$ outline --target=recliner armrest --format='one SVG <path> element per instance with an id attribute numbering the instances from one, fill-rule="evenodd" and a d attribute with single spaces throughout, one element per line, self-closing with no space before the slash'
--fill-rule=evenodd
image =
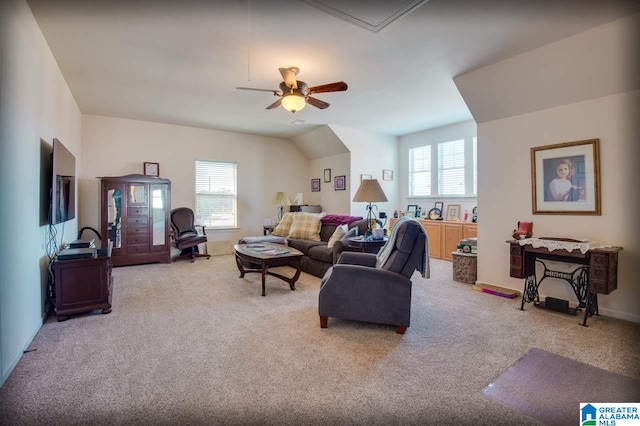
<path id="1" fill-rule="evenodd" d="M 370 253 L 357 252 L 345 251 L 340 256 L 338 260 L 337 264 L 358 265 L 360 266 L 375 267 L 376 262 L 377 258 L 376 254 Z"/>

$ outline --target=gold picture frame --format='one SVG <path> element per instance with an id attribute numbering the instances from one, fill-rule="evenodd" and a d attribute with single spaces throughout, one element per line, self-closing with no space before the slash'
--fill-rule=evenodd
<path id="1" fill-rule="evenodd" d="M 589 139 L 531 148 L 531 160 L 532 210 L 533 214 L 584 215 L 601 215 L 600 178 L 599 145 L 599 139 Z"/>
<path id="2" fill-rule="evenodd" d="M 460 221 L 460 213 L 461 205 L 459 204 L 449 204 L 447 207 L 446 215 L 445 220 L 450 221 Z"/>

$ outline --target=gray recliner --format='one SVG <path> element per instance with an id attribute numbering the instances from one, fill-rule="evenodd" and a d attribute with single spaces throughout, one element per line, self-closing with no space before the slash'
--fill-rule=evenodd
<path id="1" fill-rule="evenodd" d="M 411 276 L 418 267 L 423 272 L 423 276 L 428 276 L 428 236 L 419 221 L 411 220 L 398 221 L 387 244 L 393 247 L 384 246 L 380 253 L 386 250 L 388 256 L 382 264 L 376 265 L 379 255 L 367 253 L 343 252 L 337 263 L 329 269 L 322 279 L 318 307 L 321 327 L 326 329 L 329 317 L 397 326 L 397 333 L 404 334 L 410 325 L 411 292 L 412 286 Z"/>

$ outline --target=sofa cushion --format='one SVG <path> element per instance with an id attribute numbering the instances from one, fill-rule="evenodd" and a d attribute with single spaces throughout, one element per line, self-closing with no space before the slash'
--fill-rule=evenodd
<path id="1" fill-rule="evenodd" d="M 291 225 L 287 239 L 301 239 L 315 241 L 321 241 L 320 234 L 321 223 L 319 214 L 301 212 L 297 212 L 294 216 L 292 225 Z"/>
<path id="2" fill-rule="evenodd" d="M 344 224 L 346 225 L 343 225 L 337 226 L 333 234 L 330 238 L 327 247 L 332 249 L 335 243 L 335 242 L 339 240 L 347 233 L 348 229 L 348 225 Z"/>
<path id="3" fill-rule="evenodd" d="M 300 239 L 288 239 L 288 245 L 302 252 L 306 256 L 308 256 L 310 248 L 317 246 L 321 246 L 326 248 L 326 242 L 319 241 L 315 241 Z"/>
<path id="4" fill-rule="evenodd" d="M 280 222 L 276 226 L 271 233 L 271 235 L 282 237 L 288 237 L 291 226 L 294 220 L 294 214 L 291 212 L 286 212 L 283 216 Z"/>
<path id="5" fill-rule="evenodd" d="M 324 244 L 322 245 L 313 246 L 308 249 L 308 258 L 314 259 L 331 264 L 333 263 L 333 249 L 328 247 Z"/>
<path id="6" fill-rule="evenodd" d="M 328 242 L 335 231 L 338 225 L 332 225 L 322 224 L 320 232 L 320 237 L 321 241 L 323 241 Z"/>

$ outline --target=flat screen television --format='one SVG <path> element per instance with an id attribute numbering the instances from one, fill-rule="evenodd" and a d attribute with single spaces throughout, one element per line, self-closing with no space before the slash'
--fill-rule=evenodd
<path id="1" fill-rule="evenodd" d="M 76 218 L 76 207 L 75 157 L 59 140 L 54 138 L 53 141 L 52 164 L 52 181 L 50 211 L 50 223 L 53 225 Z"/>

